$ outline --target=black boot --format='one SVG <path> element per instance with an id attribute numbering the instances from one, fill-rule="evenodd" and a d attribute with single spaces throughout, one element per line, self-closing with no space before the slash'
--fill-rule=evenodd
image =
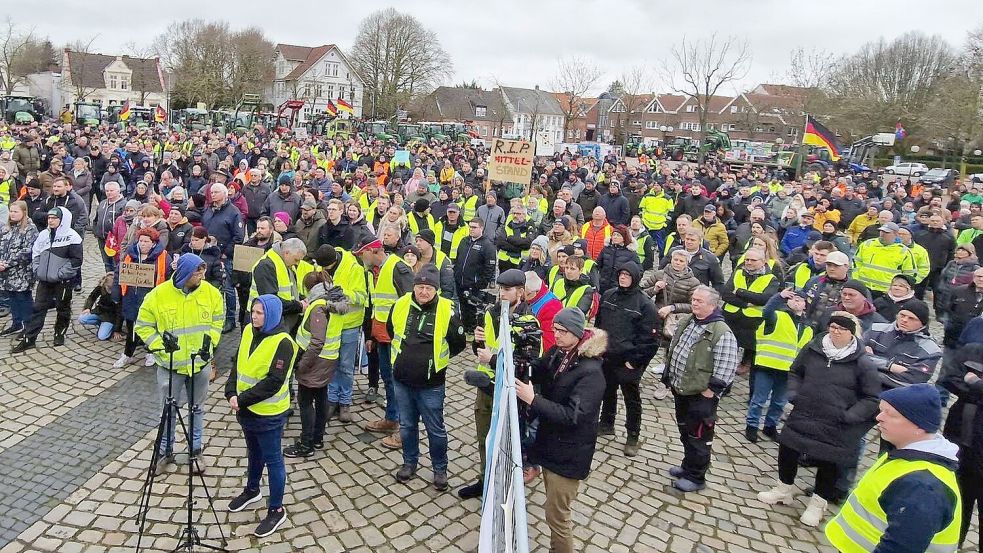
<path id="1" fill-rule="evenodd" d="M 6 328 L 2 331 L 0 331 L 0 337 L 4 337 L 16 335 L 20 333 L 24 330 L 24 324 L 17 325 L 11 324 Z"/>
<path id="2" fill-rule="evenodd" d="M 31 338 L 23 337 L 10 351 L 11 354 L 16 354 L 21 353 L 28 350 L 36 347 L 36 338 Z"/>
<path id="3" fill-rule="evenodd" d="M 758 443 L 758 429 L 755 427 L 747 426 L 745 432 L 745 436 L 748 441 L 752 443 Z"/>
<path id="4" fill-rule="evenodd" d="M 776 427 L 772 426 L 765 426 L 763 429 L 762 434 L 769 439 L 773 441 L 776 441 L 778 437 L 778 432 Z"/>
<path id="5" fill-rule="evenodd" d="M 480 498 L 483 493 L 483 480 L 478 480 L 477 482 L 461 488 L 457 492 L 459 498 L 463 499 Z"/>
<path id="6" fill-rule="evenodd" d="M 599 424 L 598 429 L 598 437 L 603 436 L 612 436 L 615 434 L 613 422 L 610 423 L 601 421 Z"/>
<path id="7" fill-rule="evenodd" d="M 63 329 L 59 330 L 55 330 L 53 342 L 53 346 L 61 346 L 65 344 L 65 340 L 67 329 Z"/>

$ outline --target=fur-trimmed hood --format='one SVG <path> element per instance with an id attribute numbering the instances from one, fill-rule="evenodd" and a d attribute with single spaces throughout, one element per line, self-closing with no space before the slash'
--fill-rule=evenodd
<path id="1" fill-rule="evenodd" d="M 607 349 L 608 341 L 608 336 L 605 331 L 597 328 L 590 328 L 586 330 L 585 337 L 578 346 L 578 354 L 585 358 L 601 358 Z"/>
<path id="2" fill-rule="evenodd" d="M 343 292 L 339 286 L 326 287 L 324 283 L 319 283 L 312 288 L 309 292 L 307 298 L 310 303 L 322 298 L 326 300 L 326 309 L 329 313 L 336 314 L 346 314 L 352 311 L 352 305 L 350 299 Z"/>

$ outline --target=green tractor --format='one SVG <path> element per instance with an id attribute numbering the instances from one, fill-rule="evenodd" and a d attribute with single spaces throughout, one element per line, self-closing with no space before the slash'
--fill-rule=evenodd
<path id="1" fill-rule="evenodd" d="M 13 124 L 29 124 L 36 121 L 39 122 L 43 119 L 43 112 L 39 108 L 39 103 L 35 98 L 20 96 L 5 96 L 0 101 L 2 105 L 3 119 L 6 123 Z"/>
<path id="2" fill-rule="evenodd" d="M 350 119 L 331 118 L 322 114 L 318 114 L 306 122 L 306 127 L 310 136 L 322 136 L 328 139 L 340 138 L 347 141 L 350 137 L 352 132 L 352 123 Z"/>
<path id="3" fill-rule="evenodd" d="M 101 124 L 103 117 L 101 104 L 97 103 L 77 102 L 74 105 L 74 113 L 77 124 L 87 127 L 97 127 Z"/>
<path id="4" fill-rule="evenodd" d="M 704 158 L 709 154 L 715 154 L 729 150 L 731 147 L 731 142 L 726 132 L 715 130 L 709 130 L 704 133 L 704 139 L 699 149 L 697 158 Z"/>
<path id="5" fill-rule="evenodd" d="M 630 135 L 625 142 L 625 157 L 637 157 L 644 148 L 643 143 L 643 137 L 640 135 Z"/>
<path id="6" fill-rule="evenodd" d="M 175 129 L 181 131 L 200 130 L 208 130 L 211 125 L 211 116 L 207 110 L 195 108 L 187 108 L 174 111 L 172 117 L 173 125 Z"/>
<path id="7" fill-rule="evenodd" d="M 428 140 L 435 140 L 439 142 L 446 142 L 449 138 L 443 131 L 442 124 L 435 122 L 425 122 L 420 123 L 421 131 L 424 137 Z"/>
<path id="8" fill-rule="evenodd" d="M 420 125 L 409 123 L 401 123 L 397 125 L 397 133 L 400 144 L 409 145 L 412 143 L 427 141 L 425 137 L 421 132 Z"/>
<path id="9" fill-rule="evenodd" d="M 387 142 L 396 138 L 395 133 L 390 123 L 384 120 L 379 120 L 375 121 L 367 121 L 362 123 L 360 127 L 360 131 L 367 136 L 384 142 Z"/>
<path id="10" fill-rule="evenodd" d="M 443 123 L 441 128 L 450 141 L 457 143 L 462 143 L 466 144 L 470 142 L 471 136 L 466 125 L 463 123 Z"/>

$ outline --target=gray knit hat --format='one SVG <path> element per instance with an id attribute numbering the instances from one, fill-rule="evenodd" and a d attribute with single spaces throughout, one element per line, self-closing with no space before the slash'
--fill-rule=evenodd
<path id="1" fill-rule="evenodd" d="M 559 326 L 565 329 L 579 338 L 583 338 L 585 332 L 586 320 L 584 313 L 579 308 L 567 308 L 563 309 L 556 314 L 553 320 L 554 324 Z"/>

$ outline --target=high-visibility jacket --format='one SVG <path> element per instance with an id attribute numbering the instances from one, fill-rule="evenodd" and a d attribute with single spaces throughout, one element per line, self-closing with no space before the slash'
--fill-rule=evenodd
<path id="1" fill-rule="evenodd" d="M 288 365 L 287 375 L 280 389 L 271 397 L 246 407 L 249 411 L 262 416 L 274 416 L 286 412 L 290 407 L 290 377 L 298 351 L 297 345 L 287 332 L 283 332 L 267 337 L 254 349 L 250 348 L 254 333 L 252 325 L 247 325 L 242 334 L 238 352 L 236 369 L 237 373 L 236 388 L 237 394 L 241 394 L 263 380 L 268 374 L 275 354 L 279 346 L 284 340 L 289 341 L 293 351 L 291 359 Z"/>
<path id="2" fill-rule="evenodd" d="M 459 245 L 465 238 L 469 236 L 469 226 L 466 224 L 460 224 L 457 228 L 452 230 L 448 228 L 445 229 L 445 225 L 443 221 L 437 221 L 433 228 L 435 235 L 435 248 L 445 253 L 450 257 L 452 261 L 456 260 Z M 449 249 L 444 249 L 446 244 L 449 244 Z"/>
<path id="3" fill-rule="evenodd" d="M 762 293 L 768 286 L 775 277 L 774 273 L 768 272 L 757 276 L 749 283 L 748 283 L 743 270 L 737 270 L 734 276 L 734 284 L 735 290 L 742 289 L 757 293 Z M 759 318 L 763 316 L 762 306 L 752 305 L 742 308 L 726 302 L 724 306 L 724 311 L 732 313 L 742 312 L 746 317 L 755 317 Z"/>
<path id="4" fill-rule="evenodd" d="M 825 270 L 814 274 L 812 269 L 807 260 L 796 265 L 790 276 L 793 284 L 796 289 L 802 289 L 811 278 L 825 274 Z"/>
<path id="5" fill-rule="evenodd" d="M 464 223 L 469 223 L 476 216 L 478 204 L 478 195 L 473 195 L 471 197 L 465 198 L 461 203 L 462 215 Z"/>
<path id="6" fill-rule="evenodd" d="M 640 266 L 644 268 L 646 263 L 646 250 L 645 246 L 650 237 L 648 233 L 643 232 L 636 239 L 637 248 L 636 252 L 639 258 L 639 262 Z"/>
<path id="7" fill-rule="evenodd" d="M 434 229 L 434 217 L 428 213 L 425 217 L 422 226 L 420 220 L 412 213 L 406 215 L 406 217 L 409 229 L 415 237 L 422 229 Z"/>
<path id="8" fill-rule="evenodd" d="M 566 290 L 566 279 L 561 277 L 552 285 L 551 290 L 556 297 L 560 300 L 564 307 L 577 307 L 585 294 L 592 291 L 592 287 L 588 284 L 583 284 L 571 290 Z"/>
<path id="9" fill-rule="evenodd" d="M 505 251 L 505 250 L 499 248 L 497 256 L 500 261 L 505 261 L 510 262 L 516 265 L 520 264 L 522 260 L 528 257 L 529 248 L 526 248 L 517 254 Z M 535 227 L 531 224 L 524 224 L 524 232 L 520 233 L 520 236 L 526 237 L 533 233 Z M 504 228 L 504 232 L 507 237 L 510 237 L 516 234 L 516 230 L 511 224 L 507 224 Z"/>
<path id="10" fill-rule="evenodd" d="M 145 343 L 147 350 L 152 351 L 158 366 L 169 367 L 170 354 L 160 351 L 163 347 L 162 335 L 165 331 L 177 336 L 179 348 L 173 355 L 173 368 L 178 374 L 191 375 L 191 353 L 200 351 L 206 334 L 210 335 L 212 347 L 218 347 L 225 316 L 225 308 L 222 293 L 204 279 L 196 289 L 187 294 L 181 289 L 176 287 L 171 278 L 149 291 L 140 307 L 134 327 L 136 333 Z M 196 359 L 196 373 L 205 364 Z"/>
<path id="11" fill-rule="evenodd" d="M 368 294 L 364 270 L 354 255 L 348 251 L 339 247 L 335 247 L 340 260 L 334 274 L 333 280 L 334 284 L 340 287 L 348 298 L 352 308 L 350 312 L 332 317 L 329 326 L 336 320 L 341 330 L 347 330 L 361 327 L 364 320 L 365 310 L 368 305 Z"/>
<path id="12" fill-rule="evenodd" d="M 924 460 L 889 459 L 886 453 L 880 457 L 863 476 L 839 512 L 825 527 L 825 534 L 833 546 L 844 553 L 865 553 L 874 551 L 889 526 L 886 514 L 878 502 L 881 495 L 895 480 L 917 471 L 928 471 L 945 485 L 957 499 L 952 520 L 944 529 L 933 536 L 927 551 L 933 553 L 956 553 L 958 545 L 962 513 L 962 499 L 954 471 L 939 464 Z"/>
<path id="13" fill-rule="evenodd" d="M 0 138 L 0 151 L 5 150 L 13 150 L 16 146 L 16 141 L 10 136 L 4 136 Z"/>
<path id="14" fill-rule="evenodd" d="M 341 315 L 332 315 L 329 316 L 328 323 L 323 341 L 323 345 L 319 354 L 320 358 L 331 360 L 338 359 L 340 350 L 341 338 L 340 325 L 332 323 Z M 295 341 L 298 347 L 304 350 L 308 349 L 312 337 L 309 324 L 310 317 L 316 308 L 327 305 L 327 300 L 323 298 L 319 298 L 307 306 L 303 315 L 301 322 L 296 331 Z"/>
<path id="15" fill-rule="evenodd" d="M 666 227 L 669 213 L 673 210 L 674 206 L 673 200 L 667 197 L 663 191 L 657 194 L 648 193 L 642 197 L 639 206 L 640 215 L 643 223 L 648 230 L 660 230 Z"/>
<path id="16" fill-rule="evenodd" d="M 398 298 L 397 291 L 394 280 L 394 273 L 397 263 L 403 262 L 397 255 L 389 255 L 379 270 L 377 279 L 370 273 L 368 286 L 372 302 L 373 314 L 373 319 L 381 323 L 387 323 L 391 308 Z"/>
<path id="17" fill-rule="evenodd" d="M 16 190 L 16 187 L 12 178 L 8 178 L 8 179 L 0 181 L 0 201 L 4 204 L 8 204 L 17 198 L 12 197 L 12 191 Z"/>
<path id="18" fill-rule="evenodd" d="M 295 269 L 295 273 L 299 294 L 302 297 L 306 297 L 309 291 L 303 283 L 304 280 L 307 275 L 319 269 L 315 263 L 312 263 L 305 260 L 301 260 Z"/>
<path id="19" fill-rule="evenodd" d="M 600 228 L 595 227 L 592 221 L 587 222 L 581 227 L 580 236 L 587 241 L 587 250 L 585 253 L 591 258 L 596 260 L 602 250 L 607 243 L 612 232 L 612 228 L 606 219 Z"/>
<path id="20" fill-rule="evenodd" d="M 485 311 L 483 328 L 485 335 L 485 347 L 494 353 L 498 353 L 500 346 L 497 335 L 498 327 L 492 314 L 492 310 L 497 310 L 501 308 L 496 305 L 494 305 Z M 496 368 L 486 364 L 479 363 L 476 369 L 488 375 L 493 383 L 495 380 Z M 538 320 L 532 313 L 526 313 L 518 316 L 515 322 L 528 322 L 535 321 L 538 325 Z"/>
<path id="21" fill-rule="evenodd" d="M 775 315 L 777 319 L 771 333 L 765 333 L 766 322 L 762 321 L 756 331 L 756 347 L 753 365 L 785 371 L 789 371 L 792 363 L 800 350 L 810 342 L 813 336 L 813 328 L 801 321 L 797 325 L 788 312 L 776 310 Z"/>
<path id="22" fill-rule="evenodd" d="M 552 289 L 553 285 L 558 279 L 562 280 L 564 276 L 561 270 L 561 266 L 558 264 L 552 266 L 548 274 L 548 286 Z M 595 261 L 591 259 L 585 259 L 582 271 L 583 274 L 591 275 L 591 273 L 597 266 Z"/>
<path id="23" fill-rule="evenodd" d="M 299 299 L 299 292 L 297 282 L 297 277 L 294 268 L 287 267 L 281 256 L 272 249 L 266 251 L 257 264 L 264 259 L 269 259 L 273 264 L 275 268 L 278 288 L 276 295 L 282 300 L 291 301 L 295 301 Z M 260 295 L 256 288 L 255 279 L 251 279 L 251 283 L 248 302 L 249 306 Z M 255 270 L 255 264 L 252 269 Z"/>
<path id="24" fill-rule="evenodd" d="M 916 284 L 925 281 L 931 270 L 929 253 L 923 246 L 913 241 L 908 247 L 912 255 L 915 269 L 915 280 Z"/>
<path id="25" fill-rule="evenodd" d="M 446 368 L 450 360 L 450 352 L 446 337 L 450 321 L 455 307 L 451 300 L 438 296 L 437 301 L 433 341 L 433 363 L 431 367 L 432 372 L 428 374 L 428 378 L 433 374 Z M 391 312 L 393 332 L 390 355 L 391 362 L 394 366 L 401 349 L 402 342 L 405 338 L 407 322 L 411 309 L 420 309 L 413 300 L 413 293 L 408 293 L 395 302 Z"/>
<path id="26" fill-rule="evenodd" d="M 862 281 L 871 291 L 886 292 L 894 276 L 898 274 L 905 274 L 915 277 L 917 273 L 913 256 L 908 248 L 897 242 L 885 245 L 877 237 L 861 242 L 854 259 L 853 278 Z"/>

